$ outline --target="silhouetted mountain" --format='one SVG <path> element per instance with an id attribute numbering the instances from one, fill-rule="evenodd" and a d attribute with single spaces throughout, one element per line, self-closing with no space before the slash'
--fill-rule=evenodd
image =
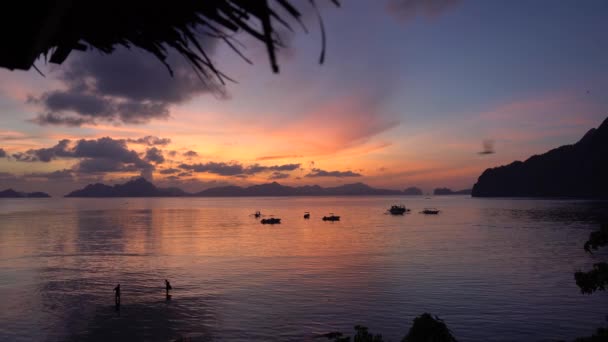
<path id="1" fill-rule="evenodd" d="M 189 194 L 177 188 L 164 189 L 158 188 L 153 184 L 143 178 L 139 178 L 123 184 L 118 184 L 113 186 L 109 186 L 101 183 L 91 184 L 82 189 L 73 191 L 64 197 L 168 197 L 185 196 Z"/>
<path id="2" fill-rule="evenodd" d="M 416 187 L 410 187 L 404 190 L 403 189 L 403 194 L 406 195 L 421 195 L 423 194 L 422 190 Z"/>
<path id="3" fill-rule="evenodd" d="M 43 192 L 31 192 L 33 193 L 18 192 L 12 189 L 7 189 L 3 191 L 0 191 L 0 198 L 45 198 L 52 197 L 48 194 Z"/>
<path id="4" fill-rule="evenodd" d="M 255 185 L 245 188 L 247 196 L 286 196 L 293 195 L 295 189 L 292 187 L 280 185 L 281 184 L 275 182 L 265 184 Z"/>
<path id="5" fill-rule="evenodd" d="M 363 183 L 356 183 L 352 184 L 348 184 L 336 187 L 325 188 L 326 195 L 350 195 L 348 196 L 357 195 L 403 195 L 403 192 L 398 190 L 380 189 L 373 188 Z"/>
<path id="6" fill-rule="evenodd" d="M 608 198 L 608 118 L 598 128 L 589 130 L 580 141 L 572 145 L 561 146 L 544 154 L 532 156 L 524 162 L 516 161 L 508 165 L 485 170 L 473 188 L 473 197 L 500 197 L 504 196 L 523 197 L 568 197 L 591 198 Z"/>
<path id="7" fill-rule="evenodd" d="M 85 188 L 68 193 L 65 197 L 177 197 L 184 196 L 217 197 L 258 196 L 351 196 L 374 195 L 407 195 L 403 191 L 395 190 L 373 188 L 363 183 L 348 184 L 335 187 L 324 188 L 317 185 L 309 185 L 297 187 L 287 186 L 282 185 L 276 182 L 245 187 L 233 186 L 226 186 L 207 189 L 197 193 L 191 194 L 177 188 L 162 189 L 157 187 L 143 178 L 139 178 L 123 184 L 119 184 L 112 186 L 99 183 L 87 185 Z"/>
<path id="8" fill-rule="evenodd" d="M 403 195 L 404 193 L 398 190 L 378 189 L 374 188 L 362 183 L 347 184 L 341 186 L 324 188 L 317 185 L 311 186 L 302 186 L 298 187 L 284 186 L 276 182 L 271 183 L 251 186 L 246 188 L 235 186 L 228 186 L 208 189 L 195 194 L 193 196 L 215 197 L 226 196 L 224 197 L 233 196 L 346 196 L 369 195 Z"/>
<path id="9" fill-rule="evenodd" d="M 193 195 L 198 196 L 207 196 L 211 197 L 220 196 L 245 196 L 245 189 L 241 187 L 235 186 L 223 186 L 221 187 L 209 188 Z"/>
<path id="10" fill-rule="evenodd" d="M 448 188 L 435 188 L 433 192 L 434 195 L 470 195 L 472 191 L 471 189 L 466 189 L 455 191 L 452 190 Z"/>

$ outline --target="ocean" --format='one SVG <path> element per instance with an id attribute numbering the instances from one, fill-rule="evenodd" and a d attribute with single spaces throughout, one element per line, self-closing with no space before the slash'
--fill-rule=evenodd
<path id="1" fill-rule="evenodd" d="M 606 250 L 589 256 L 582 248 L 591 231 L 599 229 L 599 221 L 608 217 L 608 202 L 573 200 L 513 199 L 479 199 L 466 196 L 406 197 L 380 197 L 193 198 L 33 199 L 0 199 L 0 341 L 97 341 L 126 340 L 169 341 L 187 337 L 194 341 L 325 341 L 314 336 L 336 330 L 352 335 L 354 325 L 364 325 L 387 340 L 398 341 L 406 334 L 415 316 L 428 312 L 444 320 L 459 341 L 551 341 L 588 335 L 607 322 L 608 294 L 581 295 L 572 273 L 590 268 L 595 261 L 608 260 Z M 257 211 L 283 219 L 280 225 L 263 225 L 251 214 Z M 384 213 L 392 204 L 405 204 L 412 212 L 401 217 Z M 113 289 L 119 282 L 122 290 L 120 310 L 115 308 Z M 342 216 L 339 222 L 322 221 L 321 217 L 330 213 Z M 427 206 L 441 210 L 438 216 L 418 213 Z M 165 298 L 164 279 L 172 282 L 171 298 Z M 312 213 L 309 220 L 302 219 L 305 211 Z"/>

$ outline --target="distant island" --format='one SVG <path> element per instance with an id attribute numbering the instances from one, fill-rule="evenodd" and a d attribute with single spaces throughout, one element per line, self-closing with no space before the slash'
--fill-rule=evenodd
<path id="1" fill-rule="evenodd" d="M 448 188 L 435 188 L 433 192 L 434 195 L 470 195 L 472 191 L 471 189 L 466 189 L 455 191 L 452 190 Z"/>
<path id="2" fill-rule="evenodd" d="M 540 155 L 533 156 L 523 162 L 516 161 L 508 165 L 485 170 L 473 187 L 472 196 L 477 197 L 561 197 L 584 198 L 608 198 L 608 118 L 596 129 L 591 129 L 575 144 L 562 146 Z"/>
<path id="3" fill-rule="evenodd" d="M 276 182 L 246 187 L 231 186 L 212 188 L 194 194 L 194 196 L 214 197 L 231 196 L 346 196 L 369 195 L 404 195 L 404 192 L 398 190 L 380 189 L 373 188 L 365 184 L 361 183 L 348 184 L 335 187 L 324 188 L 317 185 L 293 187 L 282 185 Z"/>
<path id="4" fill-rule="evenodd" d="M 3 191 L 0 191 L 0 198 L 47 198 L 52 197 L 48 194 L 43 192 L 33 192 L 29 193 L 23 192 L 19 192 L 12 189 L 7 189 Z"/>
<path id="5" fill-rule="evenodd" d="M 398 195 L 418 195 L 423 193 L 418 188 L 409 188 L 404 191 L 374 188 L 362 183 L 357 183 L 325 188 L 317 185 L 310 185 L 295 187 L 285 186 L 275 182 L 247 187 L 231 186 L 226 186 L 207 189 L 196 193 L 188 193 L 178 188 L 159 188 L 142 177 L 125 183 L 112 186 L 99 183 L 88 185 L 84 188 L 70 192 L 64 197 L 183 197 L 187 196 L 202 197 L 226 197 L 249 196 L 333 196 Z"/>
<path id="6" fill-rule="evenodd" d="M 416 187 L 410 187 L 402 191 L 404 195 L 419 196 L 423 195 L 423 193 L 421 189 Z"/>
<path id="7" fill-rule="evenodd" d="M 87 185 L 84 189 L 72 191 L 64 197 L 170 197 L 187 196 L 188 194 L 182 190 L 177 188 L 169 188 L 165 189 L 157 187 L 142 177 L 122 184 L 111 186 L 99 183 Z"/>

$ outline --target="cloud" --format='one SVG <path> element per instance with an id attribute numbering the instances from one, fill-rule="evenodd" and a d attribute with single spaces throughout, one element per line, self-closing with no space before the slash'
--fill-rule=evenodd
<path id="1" fill-rule="evenodd" d="M 403 22 L 411 20 L 417 16 L 420 15 L 430 18 L 436 17 L 457 6 L 462 1 L 458 0 L 390 0 L 388 4 L 388 9 L 390 13 Z"/>
<path id="2" fill-rule="evenodd" d="M 130 172 L 137 171 L 136 165 L 123 163 L 121 161 L 109 158 L 101 157 L 99 158 L 84 159 L 77 164 L 76 169 L 79 173 L 92 174 L 100 173 L 117 172 Z"/>
<path id="3" fill-rule="evenodd" d="M 151 136 L 149 135 L 144 137 L 135 139 L 127 139 L 128 143 L 145 145 L 150 146 L 165 146 L 171 143 L 171 139 L 169 138 L 160 138 L 155 136 Z"/>
<path id="4" fill-rule="evenodd" d="M 183 156 L 191 158 L 189 157 L 197 157 L 198 155 L 198 153 L 192 150 L 190 150 L 188 151 L 184 153 L 183 152 Z"/>
<path id="5" fill-rule="evenodd" d="M 115 109 L 110 105 L 111 103 L 103 98 L 98 96 L 79 92 L 52 91 L 43 94 L 39 100 L 43 102 L 48 110 L 52 113 L 55 113 L 63 111 L 72 111 L 80 113 L 82 116 L 91 117 L 111 117 Z"/>
<path id="6" fill-rule="evenodd" d="M 34 161 L 38 161 L 35 159 L 33 159 L 33 157 L 23 152 L 16 152 L 11 155 L 11 157 L 18 161 L 27 162 Z"/>
<path id="7" fill-rule="evenodd" d="M 361 174 L 350 171 L 326 171 L 321 169 L 315 168 L 313 168 L 311 172 L 305 175 L 305 177 L 335 177 L 339 178 L 350 177 L 359 177 L 363 175 Z"/>
<path id="8" fill-rule="evenodd" d="M 44 114 L 40 114 L 34 118 L 29 121 L 42 126 L 53 125 L 62 125 L 70 127 L 77 127 L 81 126 L 85 124 L 94 124 L 94 120 L 92 118 L 88 118 L 68 116 L 63 116 L 57 113 L 48 113 Z"/>
<path id="9" fill-rule="evenodd" d="M 256 161 L 275 160 L 278 159 L 299 158 L 304 157 L 300 155 L 275 155 L 273 156 L 263 156 L 256 158 Z"/>
<path id="10" fill-rule="evenodd" d="M 86 158 L 98 158 L 103 157 L 118 160 L 129 163 L 136 163 L 141 162 L 141 160 L 136 152 L 128 149 L 124 140 L 117 139 L 113 139 L 109 137 L 103 137 L 98 139 L 88 140 L 82 139 L 77 142 L 73 150 L 73 154 L 75 157 Z"/>
<path id="11" fill-rule="evenodd" d="M 170 174 L 175 174 L 180 172 L 180 169 L 174 168 L 166 168 L 168 169 L 163 169 L 158 172 L 161 174 L 167 175 Z"/>
<path id="12" fill-rule="evenodd" d="M 61 157 L 65 157 L 67 158 L 74 157 L 73 150 L 68 150 L 68 146 L 70 142 L 67 138 L 59 141 L 56 145 L 49 148 L 31 149 L 24 153 L 20 152 L 13 154 L 13 157 L 19 161 L 34 162 L 34 161 L 49 162 L 54 159 Z"/>
<path id="13" fill-rule="evenodd" d="M 290 174 L 276 171 L 270 175 L 268 179 L 270 180 L 274 180 L 285 179 L 290 177 Z"/>
<path id="14" fill-rule="evenodd" d="M 60 170 L 49 172 L 38 172 L 26 174 L 23 176 L 26 178 L 44 178 L 48 180 L 73 180 L 73 171 L 68 169 L 62 169 L 64 170 Z"/>
<path id="15" fill-rule="evenodd" d="M 74 143 L 68 139 L 64 139 L 60 141 L 55 145 L 49 148 L 31 149 L 25 152 L 19 152 L 12 155 L 17 161 L 28 162 L 43 162 L 47 163 L 56 159 L 77 159 L 80 161 L 74 166 L 74 170 L 80 173 L 90 173 L 138 171 L 143 175 L 150 178 L 154 167 L 149 161 L 141 159 L 139 155 L 136 151 L 128 149 L 125 139 L 113 139 L 109 137 L 101 137 L 103 138 L 89 140 L 83 139 L 79 140 Z"/>
<path id="16" fill-rule="evenodd" d="M 155 147 L 154 147 L 147 149 L 144 159 L 144 160 L 158 164 L 162 164 L 165 160 L 164 155 L 163 157 L 162 151 Z"/>
<path id="17" fill-rule="evenodd" d="M 82 173 L 117 172 L 138 171 L 146 178 L 151 179 L 154 166 L 147 161 L 141 159 L 136 151 L 128 149 L 124 140 L 116 140 L 108 137 L 104 137 L 94 140 L 86 140 L 82 139 L 77 142 L 74 151 L 74 157 L 79 158 L 83 158 L 80 162 L 77 169 Z"/>
<path id="18" fill-rule="evenodd" d="M 387 111 L 384 107 L 386 100 L 391 94 L 393 90 L 384 85 L 372 90 L 355 91 L 355 95 L 337 98 L 317 108 L 313 108 L 299 116 L 292 122 L 284 124 L 275 131 L 270 132 L 270 136 L 278 141 L 290 141 L 289 147 L 292 151 L 294 148 L 306 155 L 315 155 L 332 154 L 347 149 L 355 149 L 370 143 L 373 138 L 387 131 L 396 127 L 400 124 L 400 118 L 396 113 Z"/>
<path id="19" fill-rule="evenodd" d="M 297 163 L 299 164 L 289 164 L 270 166 L 265 166 L 257 164 L 254 164 L 245 168 L 245 173 L 248 174 L 252 174 L 269 171 L 292 171 L 296 170 L 301 167 L 299 166 L 302 164 Z"/>
<path id="20" fill-rule="evenodd" d="M 184 163 L 179 165 L 179 168 L 196 172 L 203 172 L 215 174 L 225 176 L 230 176 L 239 175 L 244 173 L 244 167 L 240 164 L 231 164 L 220 162 L 207 162 L 209 163 L 187 164 Z"/>
<path id="21" fill-rule="evenodd" d="M 77 126 L 102 122 L 133 124 L 143 124 L 151 120 L 168 119 L 170 106 L 183 103 L 201 94 L 209 93 L 223 95 L 223 88 L 212 79 L 201 79 L 188 62 L 180 56 L 169 56 L 168 61 L 173 71 L 173 77 L 168 71 L 155 57 L 141 51 L 119 48 L 111 54 L 105 55 L 93 53 L 85 53 L 74 55 L 62 69 L 58 77 L 63 84 L 63 89 L 49 91 L 29 98 L 28 102 L 39 105 L 43 112 L 30 121 L 43 125 L 58 125 Z M 215 39 L 207 38 L 201 41 L 207 51 L 213 51 Z"/>
<path id="22" fill-rule="evenodd" d="M 241 177 L 266 172 L 271 172 L 290 171 L 297 170 L 300 166 L 300 164 L 286 164 L 282 165 L 266 166 L 255 164 L 246 167 L 239 163 L 235 162 L 231 163 L 217 162 L 206 162 L 208 163 L 186 164 L 184 163 L 179 165 L 179 168 L 196 172 L 203 172 L 226 176 L 236 176 Z"/>
<path id="23" fill-rule="evenodd" d="M 1 148 L 0 149 L 0 158 L 8 157 L 7 156 L 7 154 L 5 150 Z"/>

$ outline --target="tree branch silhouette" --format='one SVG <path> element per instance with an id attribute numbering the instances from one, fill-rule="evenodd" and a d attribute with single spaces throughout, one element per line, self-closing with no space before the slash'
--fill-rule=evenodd
<path id="1" fill-rule="evenodd" d="M 293 0 L 218 0 L 167 2 L 152 2 L 140 0 L 126 1 L 110 0 L 99 3 L 65 0 L 40 2 L 20 1 L 6 3 L 3 8 L 4 20 L 0 20 L 0 37 L 3 43 L 3 52 L 0 56 L 0 66 L 11 70 L 18 69 L 29 70 L 39 56 L 43 56 L 52 63 L 62 64 L 73 50 L 95 50 L 110 55 L 118 46 L 140 48 L 154 55 L 172 73 L 171 67 L 167 60 L 169 50 L 175 50 L 190 62 L 197 73 L 203 78 L 215 77 L 222 83 L 231 78 L 216 68 L 205 47 L 199 41 L 201 35 L 220 39 L 246 61 L 250 62 L 241 51 L 234 34 L 241 32 L 263 43 L 266 47 L 271 68 L 275 72 L 280 72 L 276 52 L 282 45 L 275 29 L 277 25 L 292 30 L 289 22 L 295 22 L 303 26 L 301 12 L 292 4 Z M 322 30 L 321 64 L 325 53 L 325 34 Z M 309 0 L 309 4 L 318 12 L 315 1 Z M 339 7 L 339 0 L 325 0 Z"/>
<path id="2" fill-rule="evenodd" d="M 577 271 L 574 276 L 575 276 L 576 283 L 584 294 L 591 294 L 596 291 L 605 291 L 608 284 L 608 263 L 604 262 L 594 263 L 592 270 L 586 272 L 582 271 Z M 591 233 L 588 241 L 585 243 L 584 248 L 588 253 L 592 254 L 592 250 L 594 251 L 601 247 L 608 245 L 608 224 L 602 224 L 600 230 Z"/>

